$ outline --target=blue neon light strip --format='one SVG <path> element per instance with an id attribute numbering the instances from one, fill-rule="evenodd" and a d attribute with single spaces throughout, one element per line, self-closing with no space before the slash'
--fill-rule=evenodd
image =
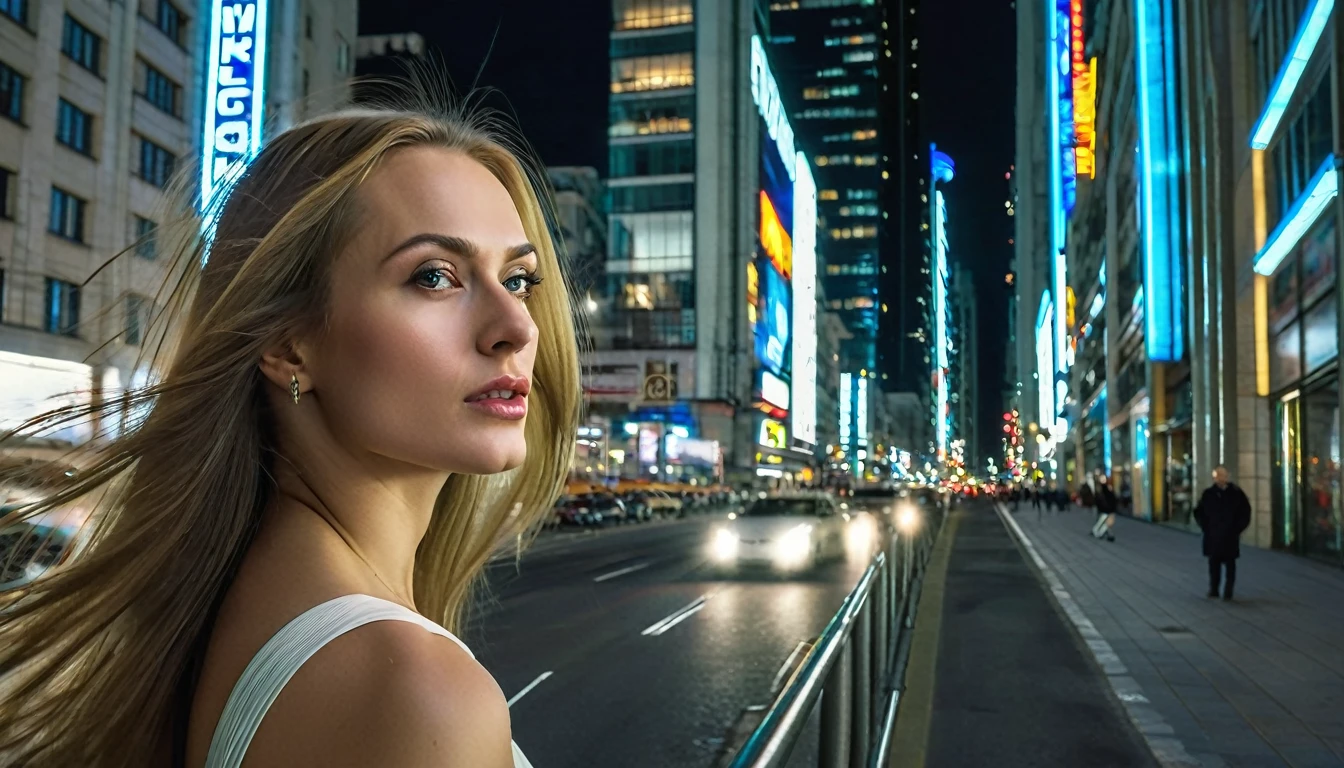
<path id="1" fill-rule="evenodd" d="M 1320 166 L 1302 194 L 1295 201 L 1253 261 L 1253 269 L 1258 274 L 1266 276 L 1272 275 L 1285 258 L 1327 209 L 1338 193 L 1337 159 L 1332 153 Z"/>
<path id="2" fill-rule="evenodd" d="M 1183 359 L 1185 318 L 1181 267 L 1174 210 L 1176 199 L 1174 185 L 1181 168 L 1176 156 L 1175 89 L 1176 82 L 1173 52 L 1167 41 L 1176 39 L 1172 27 L 1173 15 L 1170 0 L 1135 0 L 1136 56 L 1139 134 L 1140 192 L 1145 299 L 1145 345 L 1148 358 L 1158 362 L 1173 362 Z"/>
<path id="3" fill-rule="evenodd" d="M 266 66 L 268 0 L 213 0 L 212 5 L 202 150 L 200 203 L 202 211 L 208 211 L 218 190 L 235 180 L 250 159 L 260 151 L 262 141 Z"/>
<path id="4" fill-rule="evenodd" d="M 1323 33 L 1335 4 L 1333 0 L 1314 0 L 1304 12 L 1288 54 L 1282 63 L 1258 121 L 1251 135 L 1250 146 L 1254 149 L 1266 149 L 1272 140 L 1287 108 L 1291 102 L 1304 72 Z"/>
<path id="5" fill-rule="evenodd" d="M 1065 306 L 1065 293 L 1067 284 L 1066 241 L 1067 220 L 1076 196 L 1076 183 L 1072 143 L 1073 124 L 1071 82 L 1069 75 L 1070 24 L 1069 0 L 1046 0 L 1047 80 L 1047 100 L 1050 108 L 1048 153 L 1050 166 L 1048 180 L 1050 197 L 1051 269 L 1054 303 L 1060 307 Z M 1066 349 L 1068 336 L 1067 319 L 1065 312 L 1057 312 L 1052 335 L 1056 371 L 1067 371 Z"/>

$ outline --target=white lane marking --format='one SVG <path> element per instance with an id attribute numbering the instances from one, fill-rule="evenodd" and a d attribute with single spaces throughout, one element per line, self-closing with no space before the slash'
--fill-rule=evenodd
<path id="1" fill-rule="evenodd" d="M 601 582 L 616 578 L 627 574 L 641 570 L 648 567 L 649 563 L 645 562 L 631 566 L 615 571 L 598 576 L 593 579 L 594 582 Z"/>
<path id="2" fill-rule="evenodd" d="M 1065 569 L 1047 563 L 1003 503 L 995 503 L 995 509 L 1002 521 L 1027 552 L 1048 584 L 1053 598 L 1068 617 L 1103 671 L 1113 692 L 1159 764 L 1165 768 L 1201 765 L 1200 761 L 1188 752 L 1183 741 L 1174 735 L 1174 730 L 1150 702 L 1144 693 L 1142 686 L 1132 677 L 1119 657 L 1066 589 L 1057 572 Z"/>
<path id="3" fill-rule="evenodd" d="M 546 671 L 540 675 L 510 699 L 507 701 L 507 707 L 511 708 L 515 703 L 553 674 L 553 671 Z"/>
<path id="4" fill-rule="evenodd" d="M 643 630 L 641 634 L 645 636 L 657 636 L 662 634 L 695 613 L 703 609 L 706 602 L 713 597 L 713 593 L 709 593 L 698 598 L 687 605 Z"/>

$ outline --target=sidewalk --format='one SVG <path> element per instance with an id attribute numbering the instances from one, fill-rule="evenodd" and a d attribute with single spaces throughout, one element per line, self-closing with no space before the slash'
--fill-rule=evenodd
<path id="1" fill-rule="evenodd" d="M 1311 768 L 1344 765 L 1344 571 L 1287 554 L 1243 546 L 1234 603 L 1206 598 L 1207 570 L 1196 535 L 1131 519 L 1117 518 L 1114 544 L 1090 538 L 1091 513 L 1074 507 L 1039 520 L 1025 504 L 1012 518 L 1034 552 L 1057 601 L 1084 637 L 1130 715 L 1164 764 L 1183 765 Z"/>

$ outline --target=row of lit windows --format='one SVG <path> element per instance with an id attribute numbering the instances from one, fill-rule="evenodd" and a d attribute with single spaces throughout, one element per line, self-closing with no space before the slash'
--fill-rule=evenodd
<path id="1" fill-rule="evenodd" d="M 843 217 L 858 216 L 872 216 L 874 217 L 878 215 L 878 206 L 875 204 L 861 204 L 851 206 L 847 205 L 839 208 L 839 215 Z"/>
<path id="2" fill-rule="evenodd" d="M 877 162 L 877 155 L 861 155 L 839 154 L 837 155 L 819 155 L 815 157 L 815 165 L 820 166 L 844 165 L 867 166 L 875 166 Z"/>
<path id="3" fill-rule="evenodd" d="M 876 129 L 863 129 L 845 133 L 831 134 L 823 136 L 823 142 L 826 143 L 875 140 L 877 133 Z"/>
<path id="4" fill-rule="evenodd" d="M 851 189 L 846 189 L 846 194 L 845 199 L 850 201 L 859 200 L 877 200 L 877 190 L 873 189 Z M 823 189 L 818 192 L 818 200 L 827 201 L 834 201 L 839 199 L 839 195 L 838 190 L 832 189 Z"/>
<path id="5" fill-rule="evenodd" d="M 875 307 L 875 301 L 870 297 L 851 297 L 853 298 L 835 299 L 828 302 L 828 307 L 833 310 L 842 310 L 869 309 Z"/>
<path id="6" fill-rule="evenodd" d="M 810 108 L 794 114 L 796 119 L 843 119 L 873 117 L 877 116 L 877 108 L 861 108 L 851 107 L 817 108 Z"/>
<path id="7" fill-rule="evenodd" d="M 859 26 L 863 24 L 863 19 L 858 17 L 838 17 L 830 19 L 830 25 L 833 27 L 842 27 Z"/>
<path id="8" fill-rule="evenodd" d="M 859 84 L 847 84 L 842 85 L 823 87 L 813 87 L 805 88 L 803 93 L 804 99 L 811 100 L 852 97 L 859 94 Z"/>
<path id="9" fill-rule="evenodd" d="M 689 24 L 694 20 L 692 0 L 614 0 L 613 13 L 616 30 L 644 29 Z"/>
<path id="10" fill-rule="evenodd" d="M 615 94 L 694 86 L 694 54 L 690 52 L 674 54 L 649 56 L 612 60 L 611 65 L 611 92 Z"/>
<path id="11" fill-rule="evenodd" d="M 845 75 L 847 71 L 845 67 L 832 67 L 827 69 L 819 70 L 815 73 L 817 78 L 825 78 L 840 77 Z"/>
<path id="12" fill-rule="evenodd" d="M 826 274 L 832 276 L 847 275 L 872 276 L 877 274 L 877 269 L 875 265 L 871 264 L 828 264 L 826 268 Z"/>
<path id="13" fill-rule="evenodd" d="M 844 63 L 855 63 L 876 61 L 877 53 L 875 49 L 848 52 L 844 54 L 843 59 Z"/>
<path id="14" fill-rule="evenodd" d="M 874 0 L 784 0 L 771 3 L 770 10 L 775 11 L 787 11 L 800 9 L 829 8 L 834 8 L 852 6 L 874 6 Z"/>
<path id="15" fill-rule="evenodd" d="M 876 37 L 874 33 L 864 33 L 866 34 L 837 37 L 826 37 L 823 44 L 827 47 L 846 46 L 869 44 L 876 43 Z"/>
<path id="16" fill-rule="evenodd" d="M 861 226 L 850 228 L 834 228 L 830 230 L 830 236 L 832 240 L 851 239 L 857 239 L 874 238 L 878 236 L 877 227 L 875 226 Z"/>

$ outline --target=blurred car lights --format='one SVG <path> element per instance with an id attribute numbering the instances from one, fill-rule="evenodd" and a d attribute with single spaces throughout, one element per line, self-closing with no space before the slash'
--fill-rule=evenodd
<path id="1" fill-rule="evenodd" d="M 715 531 L 711 551 L 714 559 L 719 562 L 728 562 L 736 559 L 739 543 L 739 537 L 732 531 L 726 528 L 720 528 Z"/>
<path id="2" fill-rule="evenodd" d="M 775 548 L 775 562 L 782 567 L 796 567 L 806 564 L 812 552 L 812 525 L 801 524 L 786 532 L 777 542 Z"/>

